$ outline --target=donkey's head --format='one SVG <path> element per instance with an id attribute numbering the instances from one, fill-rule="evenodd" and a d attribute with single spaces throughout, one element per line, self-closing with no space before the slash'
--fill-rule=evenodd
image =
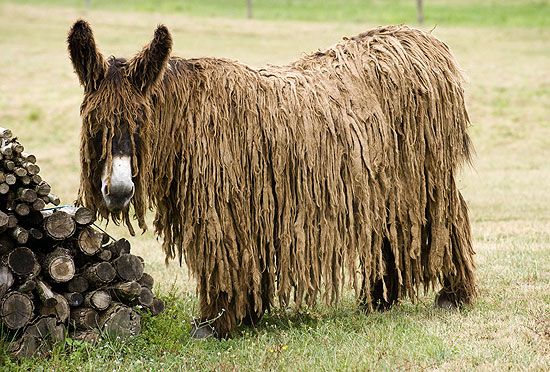
<path id="1" fill-rule="evenodd" d="M 145 227 L 143 216 L 147 199 L 143 192 L 147 184 L 148 170 L 148 134 L 150 125 L 150 93 L 162 76 L 171 50 L 172 40 L 166 26 L 160 26 L 156 29 L 153 40 L 135 56 L 129 60 L 112 57 L 106 60 L 97 49 L 91 28 L 87 22 L 79 20 L 72 27 L 68 36 L 68 46 L 71 60 L 85 92 L 81 108 L 83 124 L 81 135 L 81 182 L 79 194 L 80 202 L 97 210 L 104 218 L 112 217 L 117 223 L 122 218 L 129 224 L 128 210 L 130 202 L 132 202 L 141 227 Z"/>

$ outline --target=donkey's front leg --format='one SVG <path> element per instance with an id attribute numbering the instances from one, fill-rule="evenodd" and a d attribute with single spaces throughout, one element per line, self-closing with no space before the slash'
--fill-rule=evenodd
<path id="1" fill-rule="evenodd" d="M 200 299 L 200 318 L 193 320 L 192 324 L 191 335 L 192 338 L 200 339 L 209 337 L 224 338 L 229 338 L 237 326 L 235 303 L 234 298 L 230 301 L 228 300 L 229 296 L 225 292 L 221 292 L 208 304 L 206 295 L 202 293 L 199 295 Z"/>

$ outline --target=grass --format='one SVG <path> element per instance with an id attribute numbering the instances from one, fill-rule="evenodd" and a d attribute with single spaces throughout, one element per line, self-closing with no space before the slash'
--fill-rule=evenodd
<path id="1" fill-rule="evenodd" d="M 461 189 L 470 207 L 481 296 L 474 306 L 459 312 L 443 312 L 432 308 L 433 292 L 426 293 L 416 305 L 407 301 L 382 314 L 365 315 L 358 311 L 350 292 L 336 309 L 320 306 L 298 312 L 282 309 L 269 314 L 256 329 L 244 328 L 233 340 L 196 342 L 189 339 L 190 321 L 198 312 L 193 280 L 188 278 L 186 270 L 173 263 L 166 269 L 159 244 L 150 232 L 131 240 L 134 251 L 146 259 L 146 269 L 158 280 L 156 290 L 167 302 L 167 312 L 143 321 L 143 333 L 133 340 L 104 340 L 96 347 L 70 340 L 55 349 L 50 359 L 11 361 L 0 344 L 0 370 L 283 370 L 378 370 L 382 369 L 495 370 L 548 370 L 550 366 L 550 165 L 548 159 L 550 144 L 550 74 L 549 29 L 497 24 L 472 27 L 453 22 L 436 27 L 434 33 L 450 45 L 468 77 L 467 100 L 473 124 L 471 132 L 477 151 L 473 169 L 466 169 L 460 177 Z M 89 10 L 62 6 L 47 8 L 35 4 L 19 5 L 4 2 L 0 6 L 0 126 L 11 128 L 25 146 L 37 155 L 43 176 L 66 203 L 75 199 L 78 185 L 78 159 L 79 107 L 82 93 L 67 56 L 65 40 L 68 28 L 77 17 L 87 17 L 94 27 L 98 44 L 105 55 L 132 56 L 151 36 L 156 23 L 166 23 L 173 33 L 176 56 L 221 56 L 238 59 L 255 66 L 267 63 L 284 63 L 301 55 L 336 42 L 342 35 L 352 35 L 369 27 L 360 23 L 251 20 L 224 18 L 211 19 L 179 14 L 132 12 L 120 5 L 107 5 Z M 107 226 L 112 235 L 128 237 L 122 228 Z"/>
<path id="2" fill-rule="evenodd" d="M 329 22 L 341 21 L 350 22 L 389 23 L 411 23 L 416 21 L 416 2 L 412 0 L 253 0 L 253 17 L 262 20 L 299 20 Z M 493 26 L 498 25 L 539 27 L 548 26 L 550 19 L 550 8 L 545 0 L 487 0 L 483 1 L 469 0 L 456 1 L 442 0 L 427 0 L 424 7 L 425 22 L 429 25 L 444 24 L 460 25 Z M 90 0 L 88 6 L 84 0 L 49 0 L 46 5 L 68 6 L 80 9 L 104 9 L 120 11 L 130 11 L 176 13 L 205 17 L 233 17 L 244 18 L 247 13 L 245 0 L 212 0 L 208 1 L 196 0 L 121 0 L 117 1 L 105 0 Z M 45 4 L 40 0 L 18 0 L 17 3 L 36 4 Z"/>

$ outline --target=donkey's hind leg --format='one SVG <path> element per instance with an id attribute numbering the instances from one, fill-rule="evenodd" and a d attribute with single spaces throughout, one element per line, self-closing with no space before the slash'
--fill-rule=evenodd
<path id="1" fill-rule="evenodd" d="M 396 303 L 399 297 L 399 287 L 398 274 L 395 263 L 395 258 L 391 248 L 390 242 L 386 239 L 384 239 L 383 249 L 382 254 L 386 269 L 386 271 L 382 279 L 377 280 L 374 284 L 371 293 L 372 300 L 374 309 L 381 311 L 387 310 Z M 384 297 L 384 284 L 386 288 L 386 297 Z"/>
<path id="2" fill-rule="evenodd" d="M 443 282 L 443 287 L 436 296 L 435 305 L 441 308 L 452 309 L 465 305 L 471 304 L 477 295 L 474 271 L 475 267 L 473 259 L 474 252 L 472 247 L 470 226 L 469 223 L 466 204 L 459 192 L 457 191 L 459 205 L 457 217 L 451 228 L 451 234 L 452 256 L 453 268 L 444 273 Z"/>

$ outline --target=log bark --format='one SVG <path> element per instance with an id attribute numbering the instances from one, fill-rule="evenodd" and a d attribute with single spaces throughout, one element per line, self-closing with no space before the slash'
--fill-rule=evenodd
<path id="1" fill-rule="evenodd" d="M 21 328 L 27 325 L 31 319 L 34 313 L 34 305 L 30 298 L 25 294 L 15 291 L 11 291 L 2 298 L 0 305 L 0 315 L 1 315 L 3 324 L 8 328 L 14 330 Z"/>
<path id="2" fill-rule="evenodd" d="M 135 336 L 140 333 L 141 327 L 140 320 L 141 318 L 139 314 L 138 314 L 130 308 L 121 304 L 113 304 L 109 309 L 102 314 L 99 321 L 102 331 L 112 336 L 129 337 Z"/>
<path id="3" fill-rule="evenodd" d="M 74 277 L 76 269 L 74 261 L 70 254 L 69 250 L 62 248 L 57 248 L 46 257 L 43 267 L 43 269 L 46 273 L 54 282 L 59 283 L 66 282 L 70 280 Z"/>
<path id="4" fill-rule="evenodd" d="M 60 211 L 56 211 L 50 214 L 45 212 L 50 212 L 48 211 L 44 211 L 43 214 L 45 214 L 44 223 L 44 229 L 47 235 L 51 238 L 55 240 L 65 240 L 71 237 L 75 233 L 76 229 L 76 224 L 74 220 L 67 213 Z"/>
<path id="5" fill-rule="evenodd" d="M 124 281 L 136 281 L 140 280 L 143 274 L 144 266 L 141 260 L 137 256 L 129 254 L 123 254 L 112 262 L 119 277 Z"/>
<path id="6" fill-rule="evenodd" d="M 98 326 L 99 319 L 97 311 L 95 309 L 88 307 L 83 307 L 72 310 L 70 317 L 70 324 L 73 328 L 83 330 L 87 330 L 97 328 Z"/>

